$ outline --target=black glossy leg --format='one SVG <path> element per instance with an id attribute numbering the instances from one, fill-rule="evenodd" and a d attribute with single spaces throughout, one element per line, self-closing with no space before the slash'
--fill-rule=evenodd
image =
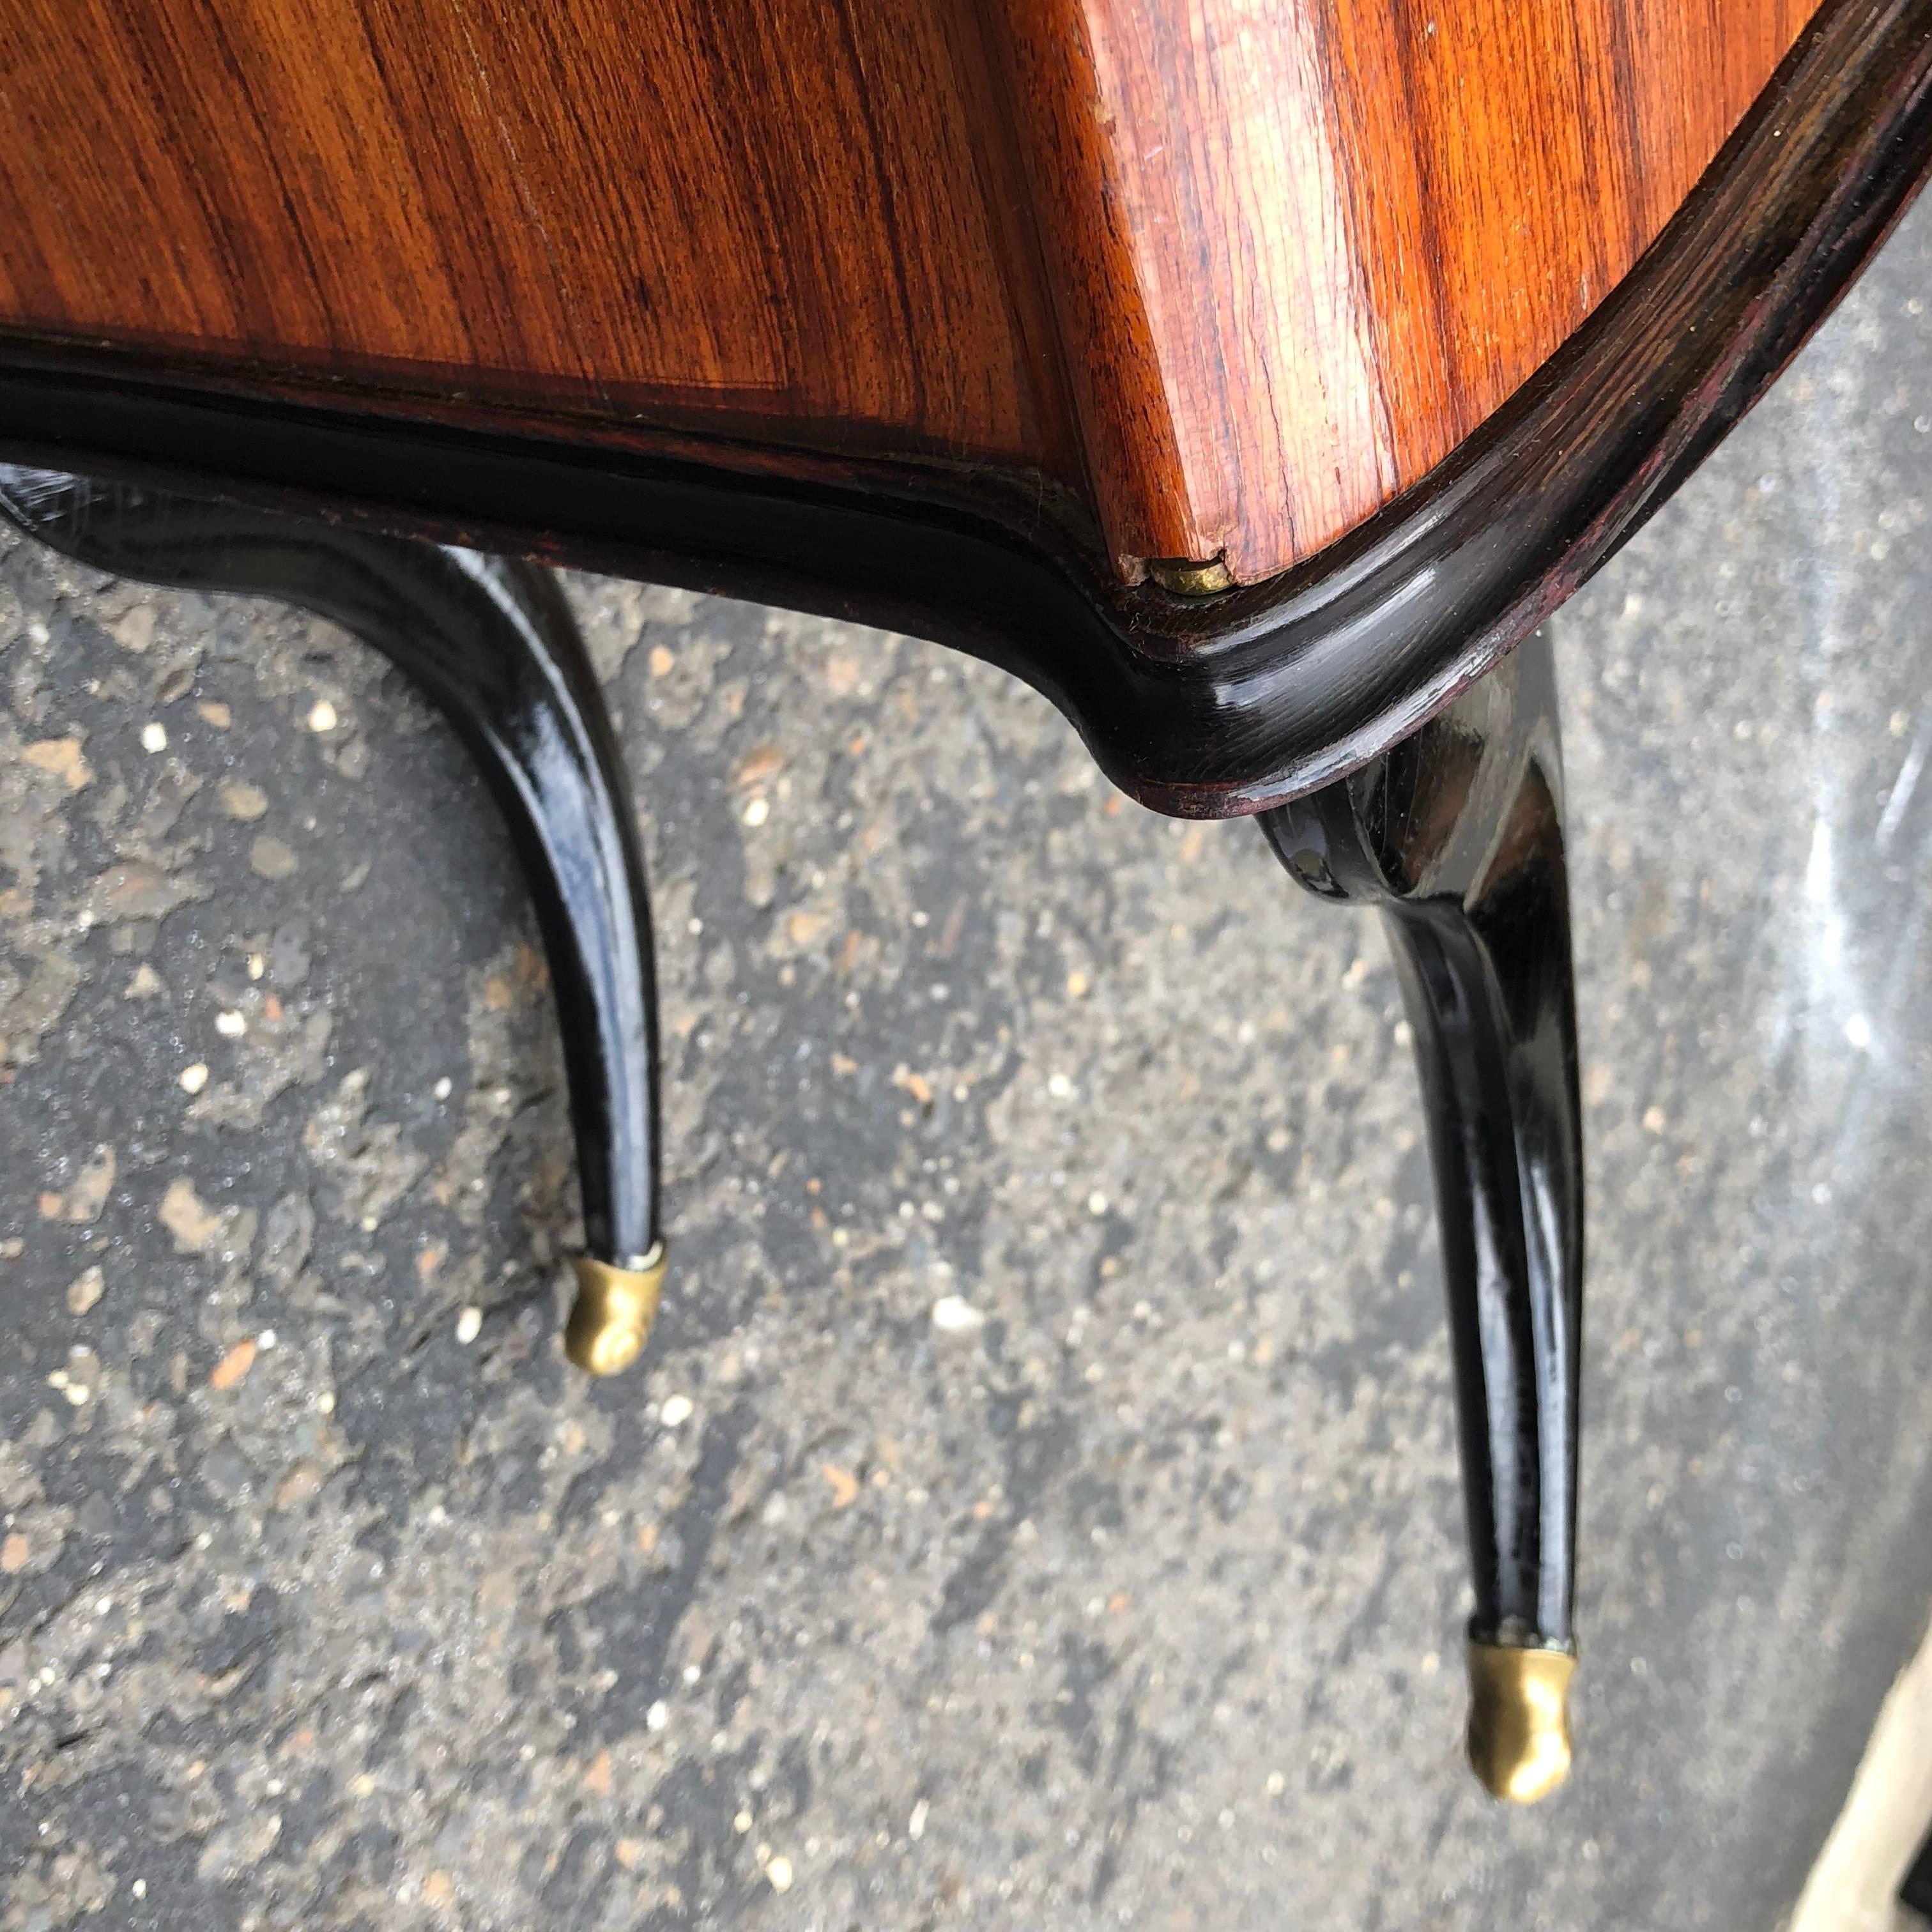
<path id="1" fill-rule="evenodd" d="M 1550 651 L 1538 634 L 1412 737 L 1340 782 L 1262 815 L 1263 829 L 1291 874 L 1318 896 L 1371 903 L 1383 909 L 1412 1030 L 1430 1133 L 1457 1390 L 1475 1609 L 1470 1627 L 1472 1763 L 1497 1796 L 1534 1801 L 1562 1781 L 1570 1760 L 1565 1698 L 1575 1654 L 1571 1617 L 1576 1514 L 1583 1184 L 1558 741 Z"/>
<path id="2" fill-rule="evenodd" d="M 1902 1882 L 1898 1895 L 1900 1904 L 1919 1916 L 1927 1924 L 1932 1924 L 1932 1835 L 1928 1835 Z"/>
<path id="3" fill-rule="evenodd" d="M 519 561 L 62 474 L 0 465 L 0 512 L 26 533 L 92 567 L 156 584 L 275 596 L 338 621 L 393 662 L 442 711 L 478 764 L 506 819 L 539 918 L 560 1013 L 579 1161 L 586 1248 L 567 1347 L 581 1366 L 604 1373 L 625 1366 L 643 1346 L 663 1275 L 658 1216 L 657 1038 L 650 914 L 628 788 L 598 682 L 562 596 L 548 572 Z"/>

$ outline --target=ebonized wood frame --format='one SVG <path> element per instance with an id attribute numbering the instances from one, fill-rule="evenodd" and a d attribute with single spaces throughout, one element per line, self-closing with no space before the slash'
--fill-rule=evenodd
<path id="1" fill-rule="evenodd" d="M 1202 818 L 1249 814 L 1328 784 L 1406 737 L 1527 635 L 1634 532 L 1762 392 L 1900 214 L 1932 158 L 1932 0 L 1830 0 L 1676 218 L 1583 327 L 1514 398 L 1420 484 L 1310 562 L 1265 584 L 1196 600 L 1113 582 L 1098 549 L 1046 502 L 1016 503 L 1006 484 L 825 466 L 801 478 L 751 453 L 568 434 L 556 420 L 489 431 L 457 426 L 437 405 L 237 392 L 136 365 L 124 352 L 15 338 L 0 344 L 0 452 L 14 460 L 166 482 L 195 494 L 315 514 L 867 622 L 957 646 L 1014 670 L 1068 715 L 1114 782 L 1156 810 Z"/>

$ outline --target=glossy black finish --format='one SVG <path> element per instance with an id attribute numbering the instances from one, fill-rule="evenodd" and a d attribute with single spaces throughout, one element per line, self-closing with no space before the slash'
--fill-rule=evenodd
<path id="1" fill-rule="evenodd" d="M 1898 1896 L 1900 1904 L 1918 1916 L 1927 1924 L 1932 1924 L 1932 1834 L 1928 1834 L 1900 1887 Z"/>
<path id="2" fill-rule="evenodd" d="M 1115 581 L 1095 534 L 1051 490 L 914 461 L 884 470 L 818 460 L 807 478 L 784 453 L 682 443 L 602 422 L 489 416 L 456 400 L 310 391 L 74 343 L 0 340 L 0 452 L 98 474 L 147 477 L 206 496 L 361 518 L 372 527 L 506 550 L 860 620 L 955 644 L 1014 670 L 1061 707 L 1119 785 L 1155 808 L 1198 818 L 1247 813 L 1325 784 L 1402 739 L 1527 634 L 1624 542 L 1747 409 L 1853 277 L 1932 162 L 1932 0 L 1827 0 L 1765 97 L 1654 246 L 1552 360 L 1431 476 L 1352 535 L 1270 584 L 1196 601 Z"/>
<path id="3" fill-rule="evenodd" d="M 1570 1645 L 1576 1514 L 1583 1186 L 1559 746 L 1550 647 L 1538 634 L 1418 734 L 1340 783 L 1262 817 L 1265 834 L 1293 877 L 1319 896 L 1378 904 L 1384 911 L 1415 1045 L 1430 1133 L 1456 1374 L 1475 1605 L 1471 1634 L 1482 1641 L 1559 1648 Z"/>
<path id="4" fill-rule="evenodd" d="M 505 816 L 538 914 L 559 1010 L 578 1153 L 586 1248 L 596 1258 L 622 1264 L 646 1255 L 658 1238 L 657 1021 L 648 902 L 628 788 L 598 684 L 566 604 L 548 572 L 468 550 L 44 471 L 0 466 L 0 512 L 27 534 L 94 568 L 154 584 L 270 596 L 334 620 L 391 660 L 442 711 L 477 762 Z"/>

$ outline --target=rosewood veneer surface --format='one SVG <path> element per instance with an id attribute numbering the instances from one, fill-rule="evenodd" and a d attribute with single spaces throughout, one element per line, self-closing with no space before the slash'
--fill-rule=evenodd
<path id="1" fill-rule="evenodd" d="M 1240 580 L 1263 579 L 1316 552 L 1430 470 L 1550 356 L 1654 239 L 1765 86 L 1813 10 L 1813 0 L 16 0 L 0 65 L 0 329 L 61 343 L 136 349 L 266 392 L 323 385 L 396 404 L 428 398 L 480 424 L 512 406 L 607 431 L 698 433 L 727 466 L 772 448 L 1004 472 L 1088 520 L 1126 578 L 1147 558 L 1226 558 Z"/>

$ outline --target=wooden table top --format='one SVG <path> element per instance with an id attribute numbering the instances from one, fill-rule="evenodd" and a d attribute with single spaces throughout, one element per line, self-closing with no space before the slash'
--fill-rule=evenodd
<path id="1" fill-rule="evenodd" d="M 1235 581 L 1264 580 L 1322 550 L 1428 473 L 1549 358 L 1656 237 L 1769 82 L 1816 4 L 1810 0 L 16 0 L 0 80 L 0 332 L 140 351 L 271 391 L 296 385 L 488 419 L 510 409 L 625 434 L 697 434 L 726 466 L 755 450 L 798 466 L 859 455 L 915 469 L 998 472 L 1066 501 L 1128 584 L 1153 560 L 1220 560 Z"/>

